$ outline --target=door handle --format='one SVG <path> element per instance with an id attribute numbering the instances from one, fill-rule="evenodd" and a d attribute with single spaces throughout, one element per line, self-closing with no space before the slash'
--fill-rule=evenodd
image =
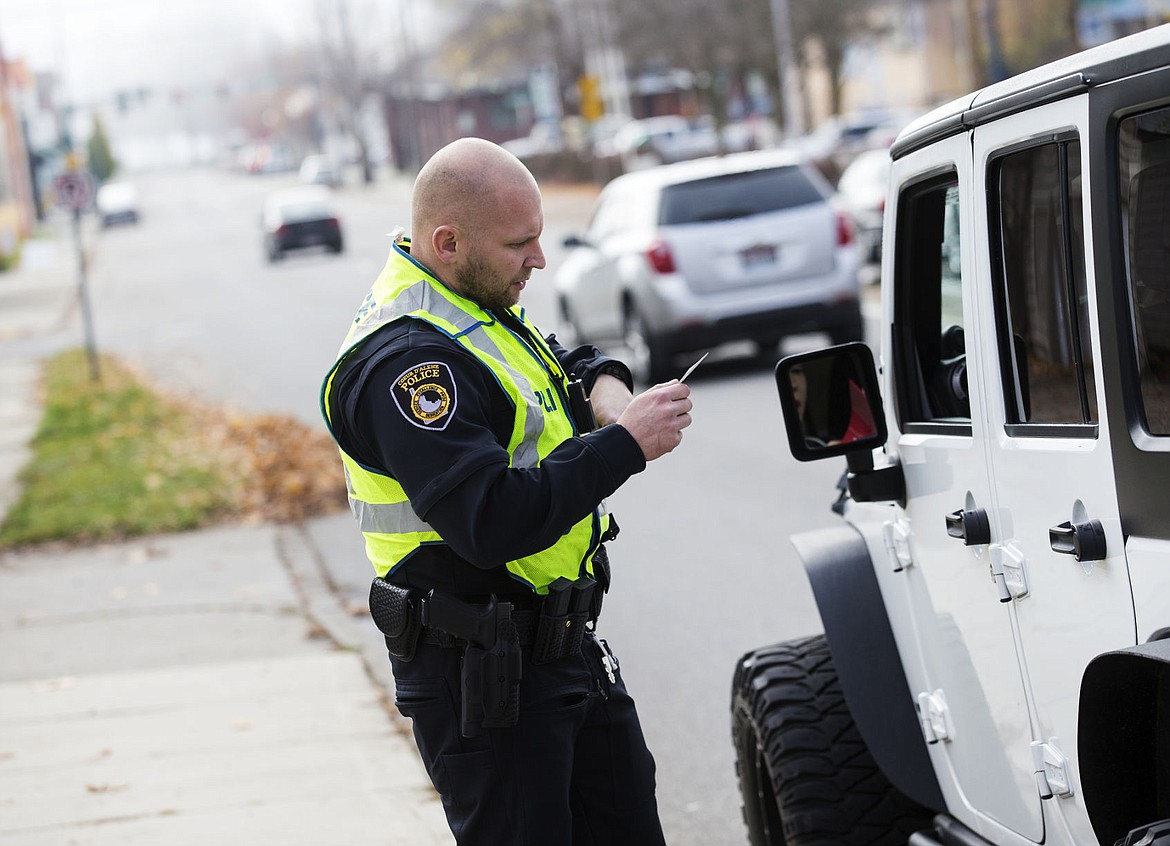
<path id="1" fill-rule="evenodd" d="M 1078 561 L 1098 561 L 1106 558 L 1106 539 L 1103 527 L 1100 521 L 1095 519 L 1077 523 L 1067 521 L 1049 529 L 1050 545 L 1054 552 L 1072 555 Z"/>
<path id="2" fill-rule="evenodd" d="M 979 545 L 990 543 L 991 537 L 989 521 L 986 510 L 980 508 L 968 511 L 960 510 L 946 515 L 947 534 L 951 537 L 962 540 L 965 546 Z"/>

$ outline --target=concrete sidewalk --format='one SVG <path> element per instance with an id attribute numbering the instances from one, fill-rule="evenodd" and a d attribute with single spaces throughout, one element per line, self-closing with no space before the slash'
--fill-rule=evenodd
<path id="1" fill-rule="evenodd" d="M 43 548 L 0 556 L 0 844 L 201 844 L 209 841 L 296 844 L 451 844 L 441 806 L 418 759 L 407 723 L 393 710 L 390 668 L 364 606 L 369 574 L 351 518 L 346 513 L 298 526 L 242 525 L 79 549 Z M 37 382 L 42 359 L 58 349 L 81 345 L 73 254 L 67 231 L 28 242 L 21 269 L 0 275 L 0 517 L 10 508 L 41 412 Z"/>

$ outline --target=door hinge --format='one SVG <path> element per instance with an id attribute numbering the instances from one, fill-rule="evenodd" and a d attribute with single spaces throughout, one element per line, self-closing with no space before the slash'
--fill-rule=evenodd
<path id="1" fill-rule="evenodd" d="M 1020 599 L 1028 595 L 1029 591 L 1025 568 L 1025 555 L 1013 541 L 991 544 L 989 548 L 991 572 L 994 580 L 1000 602 L 1008 602 L 1014 599 Z"/>
<path id="2" fill-rule="evenodd" d="M 933 693 L 925 692 L 919 693 L 917 698 L 918 710 L 924 736 L 928 744 L 934 744 L 942 740 L 952 740 L 954 736 L 954 730 L 949 710 L 942 689 L 936 689 Z"/>
<path id="3" fill-rule="evenodd" d="M 900 572 L 913 564 L 909 546 L 910 526 L 907 520 L 899 518 L 883 523 L 883 536 L 890 563 L 894 572 Z"/>
<path id="4" fill-rule="evenodd" d="M 1056 796 L 1068 796 L 1073 794 L 1070 780 L 1068 762 L 1058 748 L 1056 738 L 1051 738 L 1047 741 L 1032 741 L 1031 746 L 1037 788 L 1041 799 L 1046 800 Z"/>

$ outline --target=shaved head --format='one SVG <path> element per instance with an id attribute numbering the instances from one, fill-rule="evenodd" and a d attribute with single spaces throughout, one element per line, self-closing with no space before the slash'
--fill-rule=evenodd
<path id="1" fill-rule="evenodd" d="M 416 179 L 412 195 L 411 254 L 453 290 L 470 297 L 486 307 L 500 308 L 515 304 L 532 270 L 544 267 L 544 257 L 538 243 L 543 226 L 540 192 L 535 178 L 520 160 L 498 145 L 479 138 L 461 138 L 440 149 L 423 166 Z"/>
<path id="2" fill-rule="evenodd" d="M 484 221 L 497 213 L 505 194 L 512 191 L 539 191 L 535 179 L 520 160 L 500 146 L 482 139 L 469 137 L 456 140 L 437 151 L 424 165 L 416 178 L 412 199 L 412 235 L 414 239 L 426 241 L 436 228 L 445 225 L 455 226 L 473 237 Z"/>

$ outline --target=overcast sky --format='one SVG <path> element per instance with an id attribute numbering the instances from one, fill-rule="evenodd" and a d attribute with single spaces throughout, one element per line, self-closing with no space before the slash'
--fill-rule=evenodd
<path id="1" fill-rule="evenodd" d="M 308 37 L 311 18 L 310 0 L 1 0 L 0 5 L 0 44 L 7 59 L 22 59 L 36 71 L 55 70 L 62 75 L 66 96 L 82 102 L 105 98 L 117 88 L 150 85 L 180 85 L 187 81 L 215 79 L 218 68 L 241 50 L 255 48 L 272 41 L 288 42 Z"/>

